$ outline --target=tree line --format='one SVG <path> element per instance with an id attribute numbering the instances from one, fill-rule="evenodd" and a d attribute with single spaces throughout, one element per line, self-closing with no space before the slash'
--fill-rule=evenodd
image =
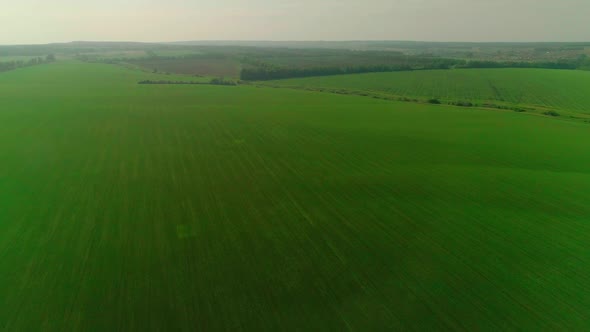
<path id="1" fill-rule="evenodd" d="M 96 55 L 81 54 L 76 56 L 79 61 L 90 62 L 112 64 L 116 64 L 124 62 L 135 63 L 139 63 L 145 61 L 152 61 L 159 60 L 165 61 L 197 59 L 209 60 L 210 59 L 226 59 L 228 55 L 220 53 L 196 53 L 192 54 L 170 55 L 158 55 L 153 51 L 146 51 L 146 56 L 130 57 L 103 57 Z"/>
<path id="2" fill-rule="evenodd" d="M 546 62 L 512 62 L 484 61 L 479 61 L 473 60 L 461 65 L 456 66 L 456 68 L 537 68 L 552 69 L 573 70 L 578 69 L 581 65 L 576 61 L 568 61 Z"/>
<path id="3" fill-rule="evenodd" d="M 168 84 L 175 85 L 218 85 L 231 86 L 235 86 L 239 84 L 239 82 L 230 79 L 220 78 L 213 78 L 209 82 L 195 81 L 183 81 L 161 80 L 143 80 L 138 82 L 138 84 L 151 84 L 164 85 Z"/>
<path id="4" fill-rule="evenodd" d="M 168 85 L 166 84 L 175 85 L 201 85 L 210 84 L 205 82 L 191 81 L 181 81 L 161 80 L 143 80 L 138 82 L 138 84 L 145 84 L 164 85 Z"/>
<path id="5" fill-rule="evenodd" d="M 241 69 L 240 79 L 246 81 L 258 81 L 319 76 L 325 76 L 349 74 L 381 72 L 389 72 L 423 70 L 462 68 L 537 68 L 570 70 L 587 68 L 589 60 L 584 56 L 574 60 L 563 60 L 552 62 L 520 62 L 498 61 L 485 61 L 475 60 L 467 61 L 460 59 L 431 58 L 429 62 L 422 59 L 420 61 L 387 65 L 380 64 L 374 65 L 328 66 L 306 67 L 285 67 L 275 66 L 260 62 L 256 63 L 251 63 L 252 66 Z"/>
<path id="6" fill-rule="evenodd" d="M 36 57 L 25 61 L 23 60 L 16 60 L 10 61 L 0 62 L 0 72 L 7 71 L 19 68 L 37 65 L 40 64 L 49 63 L 56 60 L 55 55 L 51 54 L 44 57 L 46 58 L 40 57 Z"/>
<path id="7" fill-rule="evenodd" d="M 367 65 L 324 66 L 312 67 L 280 67 L 265 64 L 254 67 L 243 68 L 240 74 L 240 79 L 245 81 L 266 80 L 318 76 L 325 76 L 362 73 L 407 71 L 433 69 L 449 69 L 465 62 L 464 60 L 448 59 L 433 59 L 429 62 L 425 63 L 402 63 L 389 65 L 385 64 Z"/>

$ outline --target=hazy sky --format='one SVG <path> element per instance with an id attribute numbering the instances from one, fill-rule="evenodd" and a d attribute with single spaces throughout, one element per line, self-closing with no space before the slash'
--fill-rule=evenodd
<path id="1" fill-rule="evenodd" d="M 461 41 L 590 41 L 590 0 L 301 0 L 295 1 L 279 0 L 32 0 L 0 0 L 0 44 L 61 42 L 77 40 L 112 41 L 175 41 L 198 40 L 390 40 Z"/>

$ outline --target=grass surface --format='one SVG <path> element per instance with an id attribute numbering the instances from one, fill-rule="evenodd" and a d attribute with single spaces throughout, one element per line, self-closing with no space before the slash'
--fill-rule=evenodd
<path id="1" fill-rule="evenodd" d="M 7 331 L 122 330 L 201 330 L 448 330 L 587 330 L 590 311 L 590 162 L 588 125 L 513 113 L 431 106 L 300 91 L 246 87 L 138 85 L 137 80 L 153 78 L 143 73 L 100 64 L 56 63 L 0 73 L 0 328 Z"/>
<path id="2" fill-rule="evenodd" d="M 590 115 L 590 72 L 586 71 L 553 70 L 541 69 L 464 69 L 462 70 L 443 70 L 385 73 L 377 73 L 319 77 L 274 81 L 270 84 L 281 86 L 306 87 L 317 87 L 373 91 L 400 96 L 415 98 L 439 98 L 444 101 L 470 101 L 482 103 L 488 102 L 493 103 L 520 105 L 576 112 Z"/>

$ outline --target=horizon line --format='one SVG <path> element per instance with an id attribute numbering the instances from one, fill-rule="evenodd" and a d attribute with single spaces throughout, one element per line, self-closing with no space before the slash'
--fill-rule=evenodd
<path id="1" fill-rule="evenodd" d="M 322 39 L 314 40 L 296 39 L 290 40 L 268 39 L 198 39 L 194 40 L 153 41 L 114 40 L 77 40 L 37 43 L 0 43 L 0 46 L 38 46 L 66 44 L 85 43 L 117 43 L 121 44 L 125 43 L 146 44 L 171 44 L 194 43 L 221 43 L 225 42 L 232 43 L 341 43 L 364 42 L 387 42 L 410 43 L 418 43 L 447 44 L 457 43 L 472 44 L 547 44 L 570 43 L 577 44 L 590 43 L 590 40 L 586 41 L 580 40 L 552 41 L 537 41 L 533 40 L 523 41 L 474 41 L 464 40 L 458 41 L 410 40 L 384 39 Z"/>

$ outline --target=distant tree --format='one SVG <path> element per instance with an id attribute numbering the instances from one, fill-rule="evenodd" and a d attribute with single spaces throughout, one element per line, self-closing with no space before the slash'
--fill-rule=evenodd
<path id="1" fill-rule="evenodd" d="M 468 61 L 467 63 L 459 65 L 456 67 L 465 68 L 535 68 L 558 69 L 577 69 L 579 61 L 562 60 L 555 62 L 509 62 L 487 61 Z"/>
<path id="2" fill-rule="evenodd" d="M 210 82 L 210 84 L 215 85 L 220 85 L 233 86 L 238 85 L 238 82 L 237 82 L 233 80 L 229 80 L 224 78 L 213 78 Z"/>
<path id="3" fill-rule="evenodd" d="M 459 102 L 451 103 L 452 104 L 457 106 L 466 107 L 472 107 L 473 105 L 473 103 L 466 101 L 457 101 Z"/>
<path id="4" fill-rule="evenodd" d="M 45 60 L 48 62 L 52 62 L 56 60 L 56 58 L 54 54 L 51 54 L 47 55 Z"/>
<path id="5" fill-rule="evenodd" d="M 584 54 L 583 54 L 579 56 L 577 60 L 578 64 L 578 69 L 586 70 L 590 70 L 590 57 Z"/>
<path id="6" fill-rule="evenodd" d="M 449 69 L 456 66 L 464 66 L 467 61 L 454 59 L 415 57 L 404 57 L 404 61 L 394 58 L 390 58 L 391 62 L 384 64 L 352 64 L 334 65 L 311 67 L 301 67 L 297 66 L 289 67 L 282 67 L 260 62 L 250 61 L 251 67 L 243 68 L 240 74 L 240 79 L 247 81 L 260 80 L 271 80 L 288 78 L 335 75 L 380 72 L 390 72 L 420 70 L 433 69 Z"/>

